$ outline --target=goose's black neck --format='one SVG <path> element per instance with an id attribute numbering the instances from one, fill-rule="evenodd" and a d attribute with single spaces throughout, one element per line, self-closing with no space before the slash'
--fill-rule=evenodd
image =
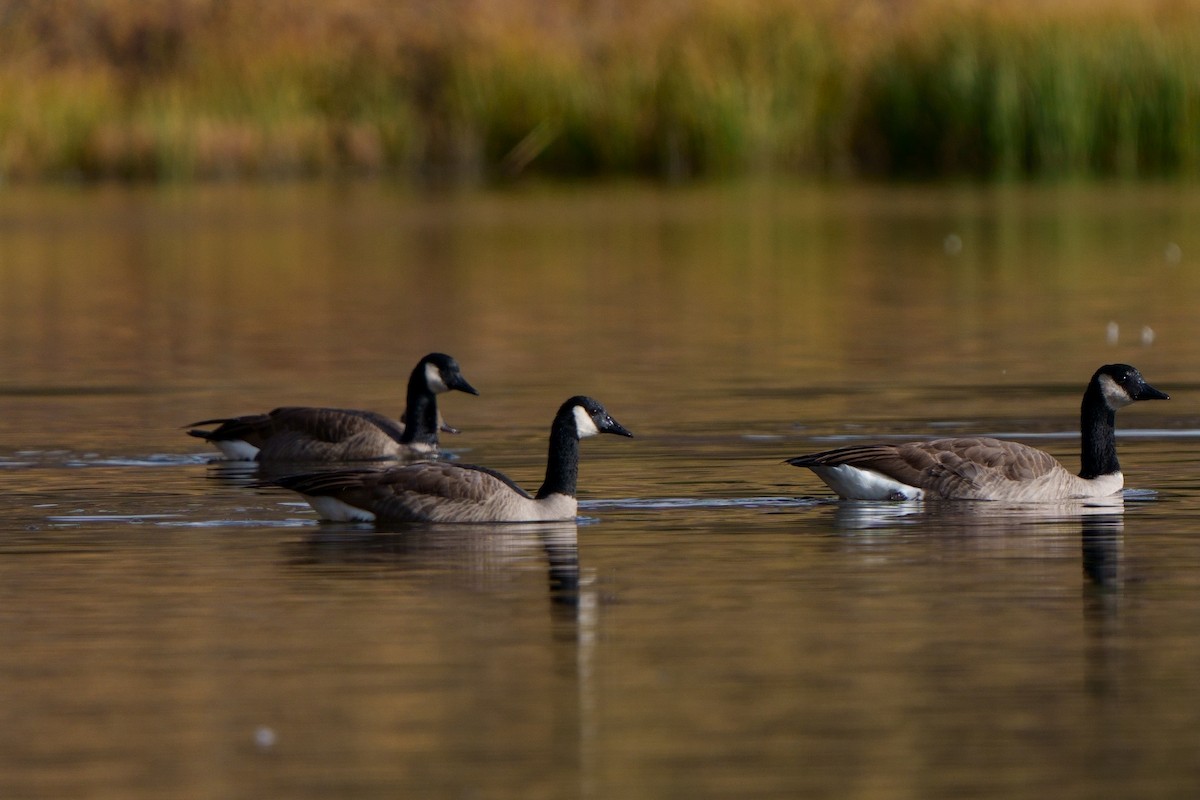
<path id="1" fill-rule="evenodd" d="M 429 389 L 425 374 L 425 363 L 421 362 L 412 372 L 407 387 L 407 405 L 405 427 L 401 440 L 402 444 L 420 444 L 437 446 L 439 426 L 436 395 Z"/>
<path id="2" fill-rule="evenodd" d="M 574 498 L 576 494 L 578 472 L 579 442 L 573 410 L 564 408 L 555 418 L 551 428 L 547 466 L 544 482 L 535 497 L 539 499 L 555 494 L 563 494 Z"/>
<path id="3" fill-rule="evenodd" d="M 1093 380 L 1085 392 L 1081 408 L 1081 469 L 1079 476 L 1085 479 L 1090 479 L 1120 471 L 1116 450 L 1115 431 L 1115 413 L 1106 402 L 1098 381 Z"/>

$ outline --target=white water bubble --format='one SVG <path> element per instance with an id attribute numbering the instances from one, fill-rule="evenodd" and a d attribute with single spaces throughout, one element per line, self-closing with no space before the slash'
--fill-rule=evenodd
<path id="1" fill-rule="evenodd" d="M 264 750 L 273 748 L 277 741 L 277 736 L 275 731 L 271 728 L 267 726 L 259 726 L 254 733 L 254 740 L 257 747 Z"/>

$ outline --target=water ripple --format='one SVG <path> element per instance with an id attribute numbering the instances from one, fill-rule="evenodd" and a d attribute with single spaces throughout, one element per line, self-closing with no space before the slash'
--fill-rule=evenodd
<path id="1" fill-rule="evenodd" d="M 36 468 L 55 467 L 78 468 L 115 467 L 147 467 L 152 468 L 201 465 L 209 463 L 212 459 L 208 454 L 157 454 L 122 456 L 110 456 L 91 452 L 82 454 L 59 450 L 21 450 L 9 456 L 0 456 L 0 468 Z"/>
<path id="2" fill-rule="evenodd" d="M 196 520 L 184 518 L 185 514 L 175 513 L 142 513 L 138 514 L 96 514 L 56 515 L 45 517 L 48 523 L 56 525 L 75 525 L 105 523 L 118 523 L 132 525 L 152 524 L 157 527 L 182 528 L 224 528 L 228 527 L 267 528 L 285 528 L 308 527 L 318 525 L 319 521 L 315 518 L 305 519 L 258 519 L 254 518 L 238 519 L 225 518 Z"/>
<path id="3" fill-rule="evenodd" d="M 656 498 L 630 498 L 581 501 L 578 506 L 582 509 L 680 509 L 725 508 L 745 509 L 750 508 L 810 507 L 835 501 L 831 498 L 766 496 L 762 497 L 730 498 L 694 498 L 678 497 Z"/>

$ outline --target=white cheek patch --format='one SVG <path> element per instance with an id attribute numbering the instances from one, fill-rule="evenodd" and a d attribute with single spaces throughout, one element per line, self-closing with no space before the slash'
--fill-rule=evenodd
<path id="1" fill-rule="evenodd" d="M 577 431 L 577 435 L 580 439 L 596 435 L 600 433 L 600 431 L 588 412 L 581 406 L 576 405 L 573 409 Z"/>
<path id="2" fill-rule="evenodd" d="M 1118 409 L 1128 405 L 1133 401 L 1127 391 L 1117 383 L 1114 379 L 1107 375 L 1101 375 L 1099 381 L 1103 395 L 1108 406 L 1112 409 Z"/>
<path id="3" fill-rule="evenodd" d="M 427 385 L 432 392 L 436 394 L 447 392 L 449 388 L 442 378 L 439 368 L 434 363 L 427 363 L 425 369 L 425 378 Z"/>

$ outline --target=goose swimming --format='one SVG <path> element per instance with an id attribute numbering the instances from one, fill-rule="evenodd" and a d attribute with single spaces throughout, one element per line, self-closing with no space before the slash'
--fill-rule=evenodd
<path id="1" fill-rule="evenodd" d="M 586 396 L 574 396 L 562 404 L 552 421 L 545 479 L 535 496 L 529 494 L 506 476 L 484 467 L 443 462 L 425 462 L 382 469 L 344 469 L 283 477 L 267 481 L 265 485 L 277 485 L 299 493 L 323 518 L 336 521 L 422 522 L 445 523 L 526 522 L 573 520 L 577 512 L 576 490 L 580 439 L 603 433 L 632 437 L 632 433 L 615 421 L 599 402 Z"/>
<path id="2" fill-rule="evenodd" d="M 479 392 L 466 381 L 457 362 L 450 355 L 432 352 L 420 360 L 411 373 L 407 387 L 407 407 L 401 422 L 374 412 L 349 409 L 309 407 L 281 407 L 266 413 L 196 422 L 189 426 L 188 434 L 212 443 L 230 460 L 269 462 L 331 462 L 430 457 L 436 454 L 439 446 L 438 430 L 445 427 L 438 411 L 436 395 L 453 389 L 478 396 Z M 214 430 L 204 430 L 198 426 L 218 425 Z"/>
<path id="3" fill-rule="evenodd" d="M 876 500 L 954 499 L 1029 501 L 1051 501 L 1108 496 L 1122 490 L 1124 481 L 1116 451 L 1115 411 L 1137 401 L 1168 399 L 1168 395 L 1150 386 L 1133 366 L 1112 363 L 1096 370 L 1084 393 L 1081 408 L 1081 470 L 1077 475 L 1069 472 L 1050 454 L 1023 444 L 986 437 L 947 438 L 898 444 L 872 444 L 854 445 L 792 458 L 785 463 L 810 469 L 843 499 Z"/>

